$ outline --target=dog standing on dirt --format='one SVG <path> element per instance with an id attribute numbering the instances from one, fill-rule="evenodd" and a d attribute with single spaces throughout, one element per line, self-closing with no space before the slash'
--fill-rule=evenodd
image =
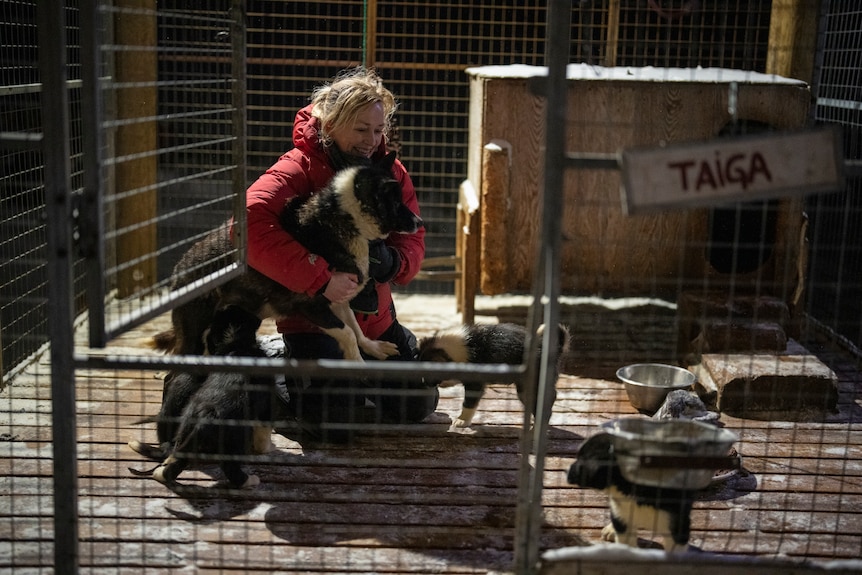
<path id="1" fill-rule="evenodd" d="M 274 376 L 249 376 L 242 373 L 224 372 L 211 372 L 191 397 L 182 412 L 179 425 L 166 458 L 152 473 L 153 478 L 167 485 L 174 485 L 180 473 L 199 456 L 220 460 L 220 466 L 232 486 L 246 488 L 259 484 L 259 478 L 244 471 L 237 458 L 254 453 L 266 453 L 272 449 L 271 439 L 273 415 L 273 400 L 276 393 Z M 206 335 L 207 347 L 212 355 L 243 357 L 268 357 L 258 344 L 256 332 L 262 322 L 258 317 L 236 306 L 228 306 L 215 314 L 210 328 Z"/>
<path id="2" fill-rule="evenodd" d="M 525 345 L 527 333 L 526 328 L 521 325 L 510 323 L 498 324 L 471 324 L 449 331 L 441 331 L 430 337 L 424 339 L 420 342 L 418 360 L 423 361 L 520 365 L 524 361 Z M 464 397 L 461 413 L 451 427 L 453 431 L 469 428 L 485 390 L 486 382 L 464 381 Z M 554 379 L 559 375 L 560 357 L 569 350 L 570 336 L 568 329 L 560 323 L 558 341 L 558 359 Z M 517 382 L 516 387 L 518 396 L 524 406 L 535 416 L 536 404 L 527 406 L 526 390 L 521 382 Z M 555 389 L 551 389 L 547 404 L 551 406 L 555 398 Z M 537 379 L 529 383 L 537 390 L 538 384 L 538 371 Z M 541 337 L 543 325 L 537 335 Z"/>
<path id="3" fill-rule="evenodd" d="M 400 185 L 391 175 L 396 154 L 392 153 L 376 165 L 348 168 L 337 173 L 327 187 L 315 194 L 290 200 L 281 216 L 281 226 L 311 252 L 323 258 L 335 269 L 357 275 L 360 291 L 368 280 L 369 253 L 368 244 L 370 240 L 386 238 L 390 233 L 415 233 L 424 222 L 403 203 Z M 241 307 L 261 318 L 286 316 L 300 313 L 338 341 L 345 359 L 362 361 L 360 350 L 381 360 L 398 353 L 393 343 L 371 340 L 362 333 L 348 303 L 340 304 L 331 303 L 322 295 L 310 296 L 292 291 L 250 267 L 245 274 L 204 295 L 174 309 L 172 313 L 172 328 L 153 337 L 152 346 L 176 354 L 200 354 L 203 350 L 202 337 L 216 310 L 232 304 Z M 214 266 L 225 264 L 225 257 L 233 249 L 228 229 L 223 226 L 191 247 L 174 268 L 173 290 L 185 286 L 213 271 Z"/>

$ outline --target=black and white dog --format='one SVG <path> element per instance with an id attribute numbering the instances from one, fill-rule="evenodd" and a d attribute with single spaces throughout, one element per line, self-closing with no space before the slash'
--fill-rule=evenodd
<path id="1" fill-rule="evenodd" d="M 612 437 L 606 433 L 600 433 L 589 438 L 579 449 L 576 461 L 569 468 L 567 479 L 570 484 L 601 490 L 609 496 L 611 523 L 605 526 L 602 532 L 603 541 L 617 542 L 636 547 L 638 528 L 645 529 L 662 536 L 666 551 L 678 552 L 687 550 L 690 533 L 690 513 L 698 491 L 655 487 L 635 484 L 624 478 L 613 451 Z"/>
<path id="2" fill-rule="evenodd" d="M 166 457 L 180 424 L 182 413 L 191 398 L 201 387 L 207 378 L 207 374 L 181 371 L 169 371 L 164 378 L 162 401 L 159 413 L 155 416 L 146 417 L 136 422 L 136 424 L 151 423 L 156 422 L 157 445 L 143 443 L 137 440 L 131 440 L 127 443 L 131 449 L 139 454 L 152 459 L 160 461 Z"/>
<path id="3" fill-rule="evenodd" d="M 420 342 L 418 360 L 423 361 L 520 365 L 524 359 L 527 332 L 525 327 L 514 323 L 500 323 L 498 324 L 475 324 L 467 325 L 448 331 L 440 331 Z M 464 382 L 464 398 L 460 415 L 451 426 L 453 430 L 469 428 L 485 390 L 487 382 Z M 554 380 L 559 374 L 562 356 L 567 352 L 570 344 L 570 335 L 568 329 L 560 323 L 558 339 L 558 358 Z M 519 399 L 535 417 L 536 405 L 527 406 L 526 390 L 519 381 L 516 386 Z M 555 389 L 551 389 L 546 399 L 549 406 L 553 404 L 555 397 Z M 538 385 L 538 379 L 531 383 L 535 389 Z M 541 337 L 543 326 L 541 326 L 537 335 Z"/>
<path id="4" fill-rule="evenodd" d="M 273 415 L 273 400 L 276 393 L 274 376 L 254 376 L 233 372 L 212 372 L 207 375 L 197 391 L 192 394 L 182 411 L 179 423 L 165 459 L 151 474 L 155 479 L 167 485 L 175 485 L 179 474 L 194 460 L 212 459 L 218 461 L 230 484 L 235 487 L 251 487 L 260 483 L 257 476 L 247 474 L 242 468 L 240 461 L 244 455 L 270 452 Z M 206 336 L 206 346 L 212 355 L 244 357 L 267 357 L 258 344 L 256 333 L 262 320 L 237 306 L 227 306 L 215 314 Z"/>
<path id="5" fill-rule="evenodd" d="M 396 156 L 392 153 L 376 165 L 347 168 L 337 173 L 327 187 L 315 194 L 289 201 L 279 222 L 297 241 L 340 271 L 357 274 L 360 290 L 368 280 L 369 241 L 385 238 L 391 233 L 415 233 L 424 222 L 404 204 L 400 185 L 390 172 Z M 322 295 L 314 296 L 293 292 L 250 267 L 246 273 L 211 292 L 175 308 L 172 313 L 172 328 L 153 337 L 151 347 L 178 354 L 199 354 L 203 352 L 202 336 L 217 310 L 230 305 L 242 307 L 261 318 L 278 317 L 301 313 L 338 341 L 346 360 L 361 360 L 360 349 L 379 360 L 398 353 L 393 343 L 370 340 L 362 333 L 348 304 L 332 304 Z M 172 290 L 185 286 L 213 271 L 214 265 L 223 265 L 225 256 L 233 249 L 227 227 L 223 226 L 190 248 L 174 268 Z"/>

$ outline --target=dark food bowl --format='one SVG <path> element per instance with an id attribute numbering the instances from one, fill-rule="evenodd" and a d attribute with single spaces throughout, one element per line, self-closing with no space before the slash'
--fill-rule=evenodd
<path id="1" fill-rule="evenodd" d="M 642 363 L 629 365 L 621 368 L 616 372 L 617 378 L 623 382 L 630 402 L 638 410 L 651 414 L 655 413 L 661 406 L 670 391 L 681 389 L 690 389 L 696 380 L 696 376 L 691 372 L 685 369 L 671 365 L 656 363 Z"/>

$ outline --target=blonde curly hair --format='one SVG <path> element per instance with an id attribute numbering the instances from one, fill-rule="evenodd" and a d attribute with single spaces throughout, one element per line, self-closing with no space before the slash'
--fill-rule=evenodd
<path id="1" fill-rule="evenodd" d="M 332 144 L 331 132 L 347 127 L 352 127 L 361 109 L 370 104 L 380 102 L 383 106 L 385 120 L 384 133 L 388 139 L 397 104 L 394 96 L 383 84 L 382 80 L 375 70 L 361 66 L 342 70 L 331 82 L 313 89 L 311 100 L 313 106 L 312 115 L 320 120 L 319 138 L 322 144 L 327 147 Z"/>

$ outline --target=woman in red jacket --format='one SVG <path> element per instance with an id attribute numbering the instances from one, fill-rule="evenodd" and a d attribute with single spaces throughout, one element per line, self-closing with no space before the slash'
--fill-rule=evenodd
<path id="1" fill-rule="evenodd" d="M 293 147 L 247 189 L 248 264 L 291 290 L 312 295 L 321 293 L 332 302 L 350 301 L 363 332 L 372 339 L 394 342 L 400 353 L 390 359 L 413 360 L 416 356 L 416 337 L 397 322 L 390 284 L 406 285 L 417 273 L 425 254 L 424 228 L 413 234 L 397 234 L 370 244 L 370 281 L 359 294 L 355 275 L 328 268 L 329 264 L 302 246 L 279 226 L 279 215 L 290 198 L 317 193 L 342 168 L 374 162 L 386 155 L 386 136 L 396 107 L 395 99 L 374 70 L 358 67 L 343 71 L 331 82 L 313 90 L 311 104 L 297 112 L 293 132 Z M 436 409 L 438 394 L 436 387 L 426 387 L 421 378 L 411 382 L 316 379 L 291 382 L 288 377 L 289 407 L 304 429 L 332 441 L 345 441 L 351 437 L 355 424 L 368 420 L 362 415 L 367 398 L 374 404 L 376 421 L 404 423 L 421 421 Z M 277 325 L 285 343 L 285 356 L 297 359 L 342 358 L 337 342 L 300 315 L 281 319 Z M 401 162 L 396 160 L 392 174 L 401 184 L 404 201 L 417 216 L 419 208 L 413 183 Z"/>

